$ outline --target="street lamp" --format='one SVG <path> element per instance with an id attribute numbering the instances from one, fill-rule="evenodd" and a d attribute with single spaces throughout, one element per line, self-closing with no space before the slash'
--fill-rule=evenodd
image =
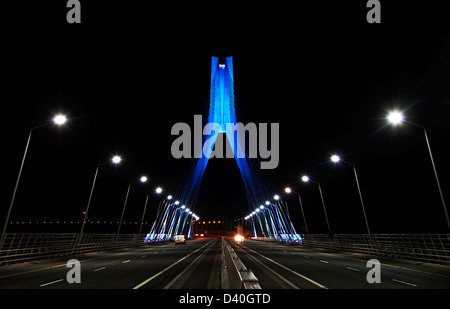
<path id="1" fill-rule="evenodd" d="M 116 165 L 121 163 L 122 159 L 120 156 L 114 156 L 111 160 L 113 164 L 114 164 Z"/>
<path id="2" fill-rule="evenodd" d="M 403 123 L 405 119 L 404 115 L 400 112 L 396 111 L 393 111 L 389 113 L 387 118 L 390 123 L 396 125 Z"/>
<path id="3" fill-rule="evenodd" d="M 87 220 L 89 210 L 93 194 L 96 183 L 99 170 L 100 167 L 105 165 L 109 163 L 108 161 L 97 165 L 95 174 L 93 184 L 91 188 L 90 196 L 88 202 L 86 210 L 84 213 L 85 215 L 82 225 L 80 233 L 80 237 L 82 235 L 84 230 L 85 224 Z M 120 156 L 115 156 L 111 159 L 111 163 L 115 165 L 119 165 L 122 160 Z"/>
<path id="4" fill-rule="evenodd" d="M 34 130 L 48 126 L 52 124 L 52 123 L 58 126 L 64 125 L 67 121 L 66 116 L 62 115 L 56 115 L 51 122 L 46 122 L 30 129 L 29 135 L 22 161 L 19 172 L 14 189 L 12 197 L 7 214 L 5 222 L 2 233 L 0 237 L 0 250 L 2 249 L 6 231 L 11 212 L 14 202 L 21 176 L 26 158 L 31 139 Z"/>
<path id="5" fill-rule="evenodd" d="M 296 193 L 299 199 L 299 201 L 301 208 L 302 213 L 305 225 L 306 232 L 309 239 L 309 232 L 308 228 L 304 211 L 302 200 L 300 194 L 301 193 L 295 192 Z M 287 194 L 289 194 L 293 193 L 293 192 L 294 191 L 290 188 L 288 187 L 284 189 Z"/>
<path id="6" fill-rule="evenodd" d="M 56 115 L 53 119 L 53 123 L 60 126 L 65 124 L 67 121 L 67 117 L 64 115 Z"/>
<path id="7" fill-rule="evenodd" d="M 330 226 L 326 209 L 323 194 L 321 184 L 317 182 L 310 179 L 311 178 L 307 176 L 303 176 L 302 179 L 303 182 L 307 183 L 311 182 L 316 184 L 318 185 L 321 198 L 324 211 L 327 224 L 329 232 L 331 233 L 331 229 Z"/>
<path id="8" fill-rule="evenodd" d="M 150 194 L 147 194 L 142 218 L 139 231 L 138 234 L 138 236 L 140 236 L 146 212 L 149 198 Z M 159 187 L 155 190 L 156 194 L 160 195 L 163 191 L 162 188 Z"/>
<path id="9" fill-rule="evenodd" d="M 131 185 L 137 183 L 137 182 L 141 182 L 143 184 L 147 182 L 148 180 L 149 179 L 145 176 L 143 176 L 137 181 L 132 182 L 129 184 L 126 197 L 120 221 L 119 220 L 119 225 L 116 238 L 116 243 L 117 241 L 119 236 L 122 223 L 125 211 L 127 204 L 130 191 L 131 187 Z"/>
<path id="10" fill-rule="evenodd" d="M 359 194 L 362 207 L 366 225 L 367 231 L 368 231 L 369 239 L 371 239 L 371 232 L 369 226 L 367 217 L 364 203 L 360 186 L 358 175 L 357 173 L 356 166 L 353 164 L 342 160 L 340 156 L 335 155 L 330 159 L 335 163 L 343 163 L 352 166 L 354 171 L 355 176 Z"/>
<path id="11" fill-rule="evenodd" d="M 430 156 L 432 164 L 440 195 L 443 207 L 447 222 L 448 228 L 450 230 L 450 221 L 446 205 L 440 183 L 433 155 L 431 149 L 431 147 L 426 128 L 427 127 L 407 121 L 405 116 L 401 113 L 397 111 L 394 111 L 389 114 L 387 118 L 390 123 L 394 125 L 398 125 L 404 123 L 406 123 L 420 128 L 424 130 L 425 137 Z"/>

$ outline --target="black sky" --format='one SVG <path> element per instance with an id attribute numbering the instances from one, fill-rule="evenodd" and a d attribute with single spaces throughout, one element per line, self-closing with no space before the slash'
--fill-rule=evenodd
<path id="1" fill-rule="evenodd" d="M 385 113 L 395 107 L 406 110 L 409 120 L 427 127 L 445 198 L 450 202 L 450 172 L 448 139 L 450 130 L 450 29 L 436 7 L 423 5 L 414 7 L 393 7 L 391 3 L 383 6 L 383 25 L 367 25 L 364 20 L 365 7 L 342 12 L 342 18 L 316 18 L 325 10 L 314 7 L 288 24 L 267 21 L 264 30 L 272 25 L 277 35 L 267 36 L 264 47 L 245 45 L 246 49 L 230 50 L 226 38 L 216 51 L 234 57 L 236 104 L 241 122 L 280 123 L 281 133 L 280 166 L 275 170 L 262 172 L 263 179 L 274 193 L 281 193 L 287 184 L 302 194 L 310 232 L 325 233 L 326 227 L 317 186 L 300 184 L 299 178 L 306 173 L 322 184 L 331 226 L 338 233 L 364 233 L 365 227 L 353 173 L 350 167 L 332 165 L 328 159 L 335 152 L 357 165 L 369 222 L 374 233 L 423 233 L 447 232 L 443 210 L 422 130 L 411 126 L 393 128 L 385 125 Z M 161 39 L 152 37 L 153 27 L 127 25 L 120 34 L 109 28 L 97 28 L 91 32 L 86 24 L 77 34 L 67 26 L 34 33 L 19 33 L 9 42 L 2 72 L 3 120 L 1 124 L 3 152 L 3 175 L 0 216 L 2 225 L 12 193 L 30 128 L 52 118 L 53 113 L 64 112 L 71 118 L 65 128 L 49 127 L 35 130 L 11 218 L 15 220 L 80 218 L 86 206 L 96 166 L 116 153 L 126 158 L 121 167 L 101 167 L 90 216 L 99 220 L 118 220 L 128 184 L 144 173 L 152 179 L 148 186 L 133 186 L 126 216 L 130 221 L 139 221 L 146 193 L 161 185 L 167 193 L 181 191 L 195 161 L 176 160 L 171 157 L 171 127 L 178 122 L 193 124 L 194 115 L 202 114 L 206 119 L 209 108 L 211 57 L 210 50 L 195 43 L 191 45 L 172 40 L 171 30 Z M 195 213 L 204 219 L 219 220 L 243 218 L 249 212 L 243 184 L 235 160 L 214 160 L 208 164 Z M 298 201 L 294 198 L 287 198 L 297 230 L 303 230 Z M 87 11 L 88 24 L 94 24 L 96 10 Z M 347 18 L 351 14 L 363 14 L 361 18 Z M 156 198 L 151 201 L 154 209 Z"/>

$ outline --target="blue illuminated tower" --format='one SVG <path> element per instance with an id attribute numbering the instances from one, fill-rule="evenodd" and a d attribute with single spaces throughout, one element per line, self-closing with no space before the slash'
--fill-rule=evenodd
<path id="1" fill-rule="evenodd" d="M 233 57 L 227 57 L 225 64 L 221 64 L 218 57 L 212 57 L 211 87 L 210 110 L 208 121 L 210 123 L 216 123 L 221 125 L 222 129 L 221 133 L 226 133 L 226 124 L 236 124 L 237 120 L 235 111 L 234 90 Z"/>

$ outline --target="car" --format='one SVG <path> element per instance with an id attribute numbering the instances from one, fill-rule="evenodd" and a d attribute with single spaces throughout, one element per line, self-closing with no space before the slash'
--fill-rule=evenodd
<path id="1" fill-rule="evenodd" d="M 177 235 L 177 237 L 176 235 L 174 239 L 175 241 L 175 245 L 177 245 L 181 244 L 186 245 L 186 239 L 184 235 Z"/>

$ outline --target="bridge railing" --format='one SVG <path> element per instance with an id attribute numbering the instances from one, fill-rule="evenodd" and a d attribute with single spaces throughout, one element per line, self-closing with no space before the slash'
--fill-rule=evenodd
<path id="1" fill-rule="evenodd" d="M 359 253 L 368 255 L 381 256 L 386 256 L 425 262 L 444 264 L 450 264 L 450 234 L 375 234 L 370 237 L 366 234 L 339 234 L 335 235 L 321 234 L 312 234 L 308 235 L 302 235 L 301 244 L 305 246 L 325 248 L 339 251 Z M 252 239 L 276 242 L 286 242 L 279 239 L 259 237 Z M 296 241 L 287 241 L 295 245 Z"/>
<path id="2" fill-rule="evenodd" d="M 387 256 L 426 262 L 446 264 L 450 264 L 450 234 L 378 234 L 370 236 L 362 234 L 342 235 L 344 234 L 330 235 L 316 235 L 304 236 L 302 243 L 303 245 L 365 254 L 370 255 Z"/>
<path id="3" fill-rule="evenodd" d="M 5 240 L 0 255 L 0 265 L 17 263 L 75 255 L 112 250 L 144 245 L 144 235 L 140 236 L 135 234 L 131 235 L 121 235 L 117 238 L 117 234 L 85 234 L 80 236 L 80 234 L 17 234 L 11 233 L 5 235 Z"/>

